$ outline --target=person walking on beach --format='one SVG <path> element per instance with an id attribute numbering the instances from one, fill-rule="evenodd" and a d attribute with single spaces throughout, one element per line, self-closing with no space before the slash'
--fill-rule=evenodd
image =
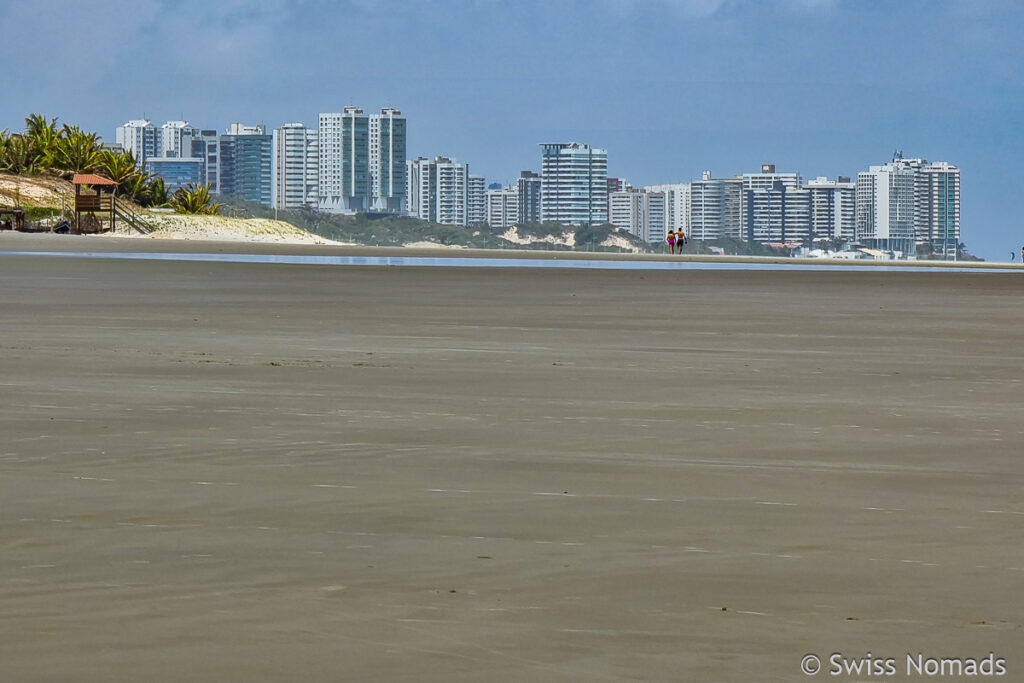
<path id="1" fill-rule="evenodd" d="M 667 241 L 670 248 L 670 253 L 675 254 L 676 237 L 676 233 L 670 230 L 667 234 Z"/>

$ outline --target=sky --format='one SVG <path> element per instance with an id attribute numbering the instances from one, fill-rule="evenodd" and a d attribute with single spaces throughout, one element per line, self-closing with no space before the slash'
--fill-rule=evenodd
<path id="1" fill-rule="evenodd" d="M 609 174 L 638 185 L 693 181 L 707 168 L 717 177 L 759 171 L 761 163 L 775 163 L 780 172 L 798 171 L 805 177 L 851 175 L 889 160 L 896 149 L 906 156 L 948 161 L 962 168 L 962 239 L 971 251 L 990 260 L 1005 260 L 1024 243 L 1024 193 L 1019 189 L 1024 151 L 1024 3 L 1007 0 L 337 0 L 322 1 L 226 0 L 1 0 L 0 36 L 25 35 L 27 50 L 5 50 L 0 71 L 0 129 L 21 130 L 25 116 L 35 111 L 97 132 L 110 141 L 118 124 L 144 116 L 158 124 L 183 117 L 197 127 L 223 129 L 235 121 L 275 126 L 294 121 L 315 125 L 318 113 L 356 104 L 371 113 L 392 105 L 408 116 L 408 156 L 453 156 L 489 182 L 511 182 L 521 170 L 540 170 L 539 142 L 578 141 L 608 150 Z"/>

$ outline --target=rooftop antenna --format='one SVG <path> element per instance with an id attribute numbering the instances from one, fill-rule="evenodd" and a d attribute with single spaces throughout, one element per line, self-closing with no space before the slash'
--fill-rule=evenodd
<path id="1" fill-rule="evenodd" d="M 903 158 L 903 154 L 902 150 L 896 150 L 893 154 L 893 161 L 902 160 Z"/>

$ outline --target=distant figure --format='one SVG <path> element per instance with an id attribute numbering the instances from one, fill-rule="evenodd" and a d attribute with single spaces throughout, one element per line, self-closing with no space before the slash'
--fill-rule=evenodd
<path id="1" fill-rule="evenodd" d="M 670 248 L 670 253 L 675 254 L 676 237 L 676 233 L 673 231 L 669 231 L 667 235 L 667 241 Z"/>
<path id="2" fill-rule="evenodd" d="M 1024 247 L 1022 247 L 1021 252 L 1022 259 L 1022 263 L 1024 263 Z"/>
<path id="3" fill-rule="evenodd" d="M 681 229 L 677 234 L 677 239 L 681 240 L 681 244 L 684 245 L 688 243 L 688 238 L 684 232 Z M 680 254 L 682 252 L 680 246 Z"/>

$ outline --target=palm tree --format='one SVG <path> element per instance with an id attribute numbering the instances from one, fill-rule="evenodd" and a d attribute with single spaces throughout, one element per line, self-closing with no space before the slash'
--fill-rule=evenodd
<path id="1" fill-rule="evenodd" d="M 37 146 L 32 139 L 23 134 L 12 134 L 7 137 L 3 145 L 3 154 L 0 158 L 0 169 L 14 174 L 23 174 L 34 175 L 44 171 L 43 157 L 38 152 Z"/>
<path id="2" fill-rule="evenodd" d="M 147 185 L 147 189 L 149 206 L 161 207 L 169 205 L 169 198 L 163 178 L 159 177 L 152 177 L 146 176 L 150 178 Z"/>
<path id="3" fill-rule="evenodd" d="M 186 214 L 219 215 L 223 204 L 213 203 L 209 191 L 210 187 L 208 184 L 200 185 L 189 184 L 176 190 L 170 202 L 171 207 L 177 212 Z"/>
<path id="4" fill-rule="evenodd" d="M 105 176 L 121 185 L 126 184 L 131 178 L 139 173 L 135 159 L 131 152 L 121 152 L 110 150 L 102 150 L 98 167 Z"/>
<path id="5" fill-rule="evenodd" d="M 22 137 L 29 142 L 25 150 L 26 156 L 24 173 L 38 173 L 48 169 L 51 164 L 54 151 L 57 144 L 63 133 L 57 129 L 57 118 L 49 119 L 39 114 L 34 113 L 25 118 L 26 129 Z"/>
<path id="6" fill-rule="evenodd" d="M 8 162 L 8 151 L 11 137 L 7 129 L 3 129 L 0 133 L 0 170 L 7 170 Z"/>
<path id="7" fill-rule="evenodd" d="M 130 177 L 119 186 L 119 191 L 120 195 L 129 199 L 142 206 L 149 206 L 148 178 L 141 174 L 137 174 Z"/>
<path id="8" fill-rule="evenodd" d="M 40 114 L 34 113 L 25 118 L 26 129 L 25 133 L 32 137 L 38 139 L 55 139 L 59 134 L 57 128 L 57 117 L 47 120 L 47 118 Z"/>
<path id="9" fill-rule="evenodd" d="M 60 171 L 63 176 L 68 177 L 74 173 L 85 173 L 94 171 L 100 168 L 103 158 L 103 153 L 98 143 L 98 135 L 94 133 L 86 133 L 77 126 L 71 126 L 65 125 L 50 149 L 47 158 L 52 169 Z"/>

